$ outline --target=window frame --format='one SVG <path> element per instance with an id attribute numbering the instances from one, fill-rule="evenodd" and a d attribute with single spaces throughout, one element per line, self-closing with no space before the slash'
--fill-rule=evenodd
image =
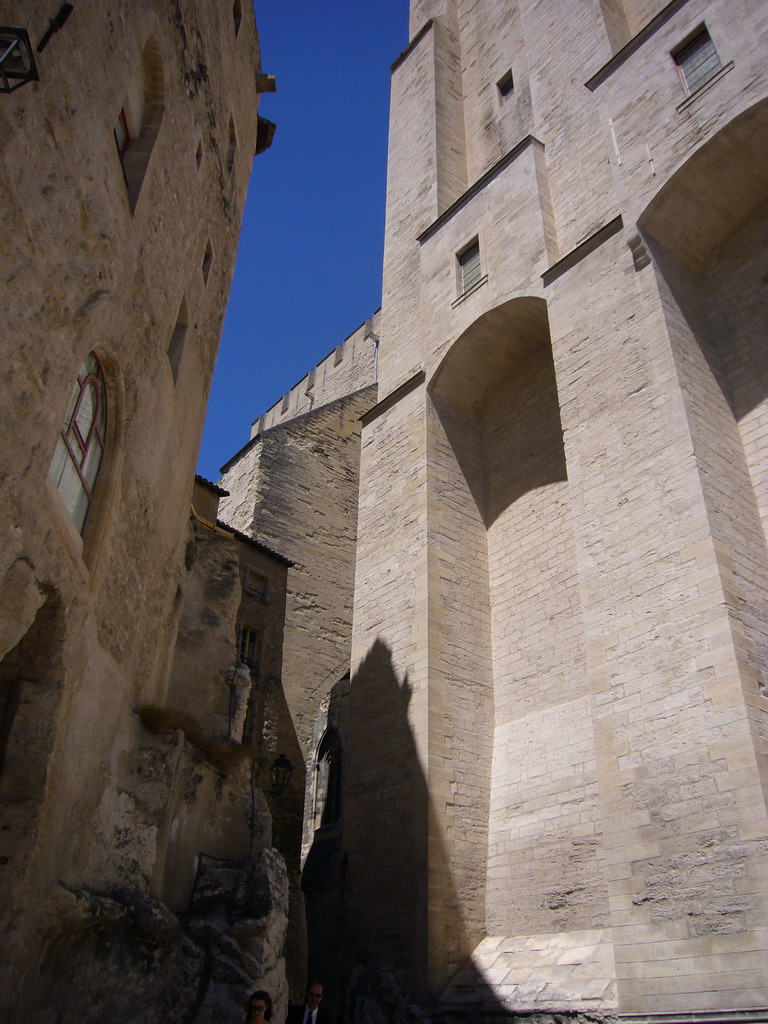
<path id="1" fill-rule="evenodd" d="M 695 95 L 725 69 L 713 38 L 705 23 L 702 23 L 677 46 L 670 53 L 676 68 L 678 76 L 688 97 Z M 691 76 L 682 59 L 688 52 L 697 53 L 691 49 L 702 40 L 704 47 L 708 43 L 711 48 L 711 53 L 691 71 L 696 72 L 713 54 L 716 64 L 701 81 L 694 77 L 695 85 L 691 85 Z"/>
<path id="2" fill-rule="evenodd" d="M 260 628 L 249 623 L 241 623 L 238 630 L 238 660 L 248 666 L 252 673 L 258 677 L 259 672 L 263 639 L 263 632 Z M 251 644 L 247 634 L 252 634 L 255 638 L 253 645 L 254 652 L 253 657 L 248 657 L 248 646 Z"/>
<path id="3" fill-rule="evenodd" d="M 49 474 L 80 536 L 84 534 L 108 448 L 109 420 L 110 415 L 107 378 L 102 362 L 97 354 L 91 351 L 81 365 L 71 392 L 63 424 L 59 431 L 49 470 Z M 67 468 L 74 469 L 79 488 L 73 507 L 62 486 Z M 92 386 L 95 394 L 94 407 L 84 436 L 80 416 L 87 393 Z M 97 442 L 100 448 L 95 469 L 92 469 L 92 458 Z M 80 498 L 85 495 L 85 504 L 81 511 Z M 90 359 L 95 363 L 95 367 L 89 367 Z"/>
<path id="4" fill-rule="evenodd" d="M 501 77 L 497 82 L 496 86 L 499 103 L 503 104 L 508 98 L 514 94 L 515 86 L 513 72 L 510 67 Z"/>
<path id="5" fill-rule="evenodd" d="M 456 252 L 454 261 L 455 269 L 457 303 L 477 289 L 487 279 L 487 275 L 483 274 L 484 256 L 484 249 L 482 235 L 478 232 Z M 473 250 L 477 250 L 477 275 L 468 282 L 464 262 L 469 254 L 473 254 Z"/>
<path id="6" fill-rule="evenodd" d="M 267 599 L 269 580 L 265 574 L 249 566 L 244 567 L 243 582 L 243 588 L 248 595 L 259 601 L 266 603 Z M 261 581 L 260 587 L 253 587 L 250 583 L 250 579 L 254 577 Z"/>

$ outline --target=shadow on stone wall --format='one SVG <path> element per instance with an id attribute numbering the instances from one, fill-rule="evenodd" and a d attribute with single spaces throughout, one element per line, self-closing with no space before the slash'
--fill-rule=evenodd
<path id="1" fill-rule="evenodd" d="M 325 982 L 326 1008 L 340 1021 L 362 1024 L 403 1024 L 429 1018 L 434 1022 L 443 1019 L 430 971 L 430 914 L 428 884 L 430 877 L 441 882 L 440 914 L 450 907 L 452 923 L 448 941 L 455 951 L 473 949 L 462 920 L 460 900 L 452 884 L 449 859 L 439 839 L 408 713 L 413 694 L 408 678 L 398 679 L 387 644 L 377 638 L 352 679 L 350 691 L 338 713 L 340 726 L 346 738 L 343 825 L 333 836 L 320 828 L 305 863 L 303 878 L 309 930 L 309 976 Z M 503 1007 L 494 1004 L 493 993 L 464 954 L 463 985 L 482 989 L 489 1014 L 505 1016 Z M 432 960 L 444 961 L 443 950 L 432 949 Z"/>

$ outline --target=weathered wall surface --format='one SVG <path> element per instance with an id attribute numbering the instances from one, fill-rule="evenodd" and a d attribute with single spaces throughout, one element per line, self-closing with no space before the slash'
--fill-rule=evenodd
<path id="1" fill-rule="evenodd" d="M 2 297 L 0 528 L 2 735 L 0 875 L 3 1019 L 164 1020 L 214 1012 L 199 1002 L 208 985 L 204 939 L 180 930 L 174 911 L 190 900 L 192 851 L 246 860 L 236 868 L 247 890 L 255 873 L 249 859 L 252 822 L 249 772 L 239 767 L 229 783 L 181 733 L 152 737 L 135 714 L 138 705 L 164 704 L 181 608 L 191 481 L 231 273 L 257 129 L 259 50 L 251 5 L 212 5 L 145 0 L 111 7 L 84 0 L 38 58 L 40 80 L 3 97 L 0 106 L 0 185 L 5 256 Z M 104 368 L 107 393 L 106 450 L 81 537 L 48 472 L 80 365 L 93 351 Z M 284 912 L 221 896 L 222 936 L 237 916 L 248 918 L 255 941 L 276 944 L 264 958 L 279 993 Z M 47 3 L 0 3 L 0 22 L 27 27 L 34 46 L 54 12 Z M 219 707 L 197 682 L 185 710 L 216 738 L 226 699 Z M 201 653 L 200 670 L 218 675 L 235 658 L 232 622 L 229 639 L 211 629 L 212 651 Z M 173 892 L 171 845 L 190 841 L 181 888 Z M 236 610 L 237 574 L 214 599 L 223 620 Z M 220 1008 L 232 1013 L 245 981 L 230 974 Z M 113 131 L 123 110 L 132 137 L 121 160 Z M 261 889 L 279 903 L 286 883 L 277 866 Z M 268 816 L 262 802 L 256 811 L 257 855 L 268 839 Z M 100 978 L 97 961 L 108 947 L 114 956 Z M 191 916 L 206 917 L 202 901 Z M 179 1008 L 169 997 L 179 988 Z"/>

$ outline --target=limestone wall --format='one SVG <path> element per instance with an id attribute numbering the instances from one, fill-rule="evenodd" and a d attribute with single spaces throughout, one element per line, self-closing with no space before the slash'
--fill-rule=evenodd
<path id="1" fill-rule="evenodd" d="M 387 741 L 359 756 L 345 817 L 352 906 L 373 925 L 358 945 L 444 1002 L 444 1013 L 489 1020 L 510 1011 L 554 1009 L 694 1014 L 734 1007 L 755 1014 L 768 1003 L 765 902 L 764 715 L 766 557 L 763 507 L 764 350 L 758 264 L 764 255 L 766 89 L 759 70 L 768 14 L 763 6 L 691 0 L 677 3 L 412 2 L 410 45 L 393 67 L 378 410 L 364 425 L 350 701 L 365 693 L 368 675 L 380 681 L 371 717 L 408 719 L 394 755 L 416 753 L 421 776 L 400 816 L 410 841 L 398 862 L 416 875 L 404 907 L 396 896 L 383 912 L 360 866 L 386 841 L 364 801 L 365 780 L 374 785 Z M 689 96 L 674 53 L 705 24 L 723 65 L 701 90 Z M 460 256 L 477 239 L 480 279 L 465 291 Z M 449 987 L 445 982 L 474 938 L 485 934 Z M 498 84 L 509 69 L 515 86 L 503 96 Z M 461 96 L 463 132 L 457 130 L 456 95 Z M 467 189 L 455 191 L 465 162 Z"/>

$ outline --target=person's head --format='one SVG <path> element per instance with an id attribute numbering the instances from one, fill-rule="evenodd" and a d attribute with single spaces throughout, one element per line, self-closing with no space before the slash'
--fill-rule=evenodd
<path id="1" fill-rule="evenodd" d="M 248 1000 L 248 1006 L 246 1018 L 247 1024 L 260 1024 L 271 1019 L 272 1011 L 272 999 L 266 991 L 260 990 L 252 992 Z"/>
<path id="2" fill-rule="evenodd" d="M 310 981 L 307 986 L 306 991 L 306 1004 L 307 1008 L 313 1011 L 317 1009 L 323 997 L 323 984 L 317 981 Z"/>

